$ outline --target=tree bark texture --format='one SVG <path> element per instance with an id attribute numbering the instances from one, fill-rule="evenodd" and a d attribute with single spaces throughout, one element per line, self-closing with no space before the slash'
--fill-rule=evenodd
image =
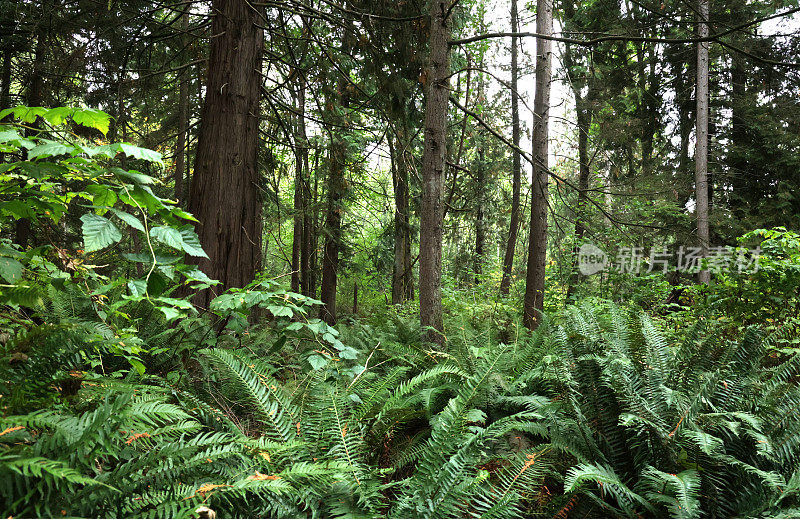
<path id="1" fill-rule="evenodd" d="M 451 18 L 446 16 L 450 2 L 446 0 L 433 0 L 430 5 L 430 28 L 429 45 L 430 53 L 427 74 L 427 90 L 424 129 L 424 143 L 422 163 L 422 183 L 420 234 L 420 319 L 422 327 L 426 329 L 425 340 L 441 345 L 445 342 L 442 316 L 441 293 L 442 231 L 442 188 L 446 149 L 448 100 L 449 96 L 450 52 L 449 43 L 451 28 Z"/>
<path id="2" fill-rule="evenodd" d="M 537 37 L 537 46 L 534 109 L 534 122 L 532 143 L 534 160 L 532 180 L 531 203 L 531 219 L 525 295 L 524 300 L 524 325 L 530 329 L 535 329 L 540 324 L 544 301 L 548 206 L 548 127 L 551 73 L 551 57 L 552 41 Z M 537 0 L 537 33 L 547 36 L 552 35 L 553 25 L 553 0 Z"/>
<path id="3" fill-rule="evenodd" d="M 394 230 L 395 235 L 392 286 L 392 304 L 401 304 L 413 297 L 413 284 L 411 268 L 411 236 L 409 206 L 409 179 L 406 158 L 406 137 L 405 130 L 401 129 L 395 144 L 390 140 L 392 163 L 393 183 L 395 199 Z"/>
<path id="4" fill-rule="evenodd" d="M 512 202 L 508 236 L 503 261 L 503 273 L 499 292 L 503 295 L 508 295 L 511 286 L 513 263 L 515 254 L 520 214 L 521 170 L 521 155 L 516 149 L 512 151 Z M 518 59 L 518 48 L 519 44 L 518 37 L 512 37 L 511 44 L 511 100 L 512 122 L 512 141 L 515 147 L 519 148 L 521 137 L 521 130 L 519 114 L 518 83 L 519 70 Z M 513 34 L 518 32 L 518 17 L 517 0 L 511 0 L 511 21 Z"/>
<path id="5" fill-rule="evenodd" d="M 178 131 L 176 147 L 174 190 L 174 198 L 178 200 L 179 206 L 186 207 L 185 179 L 187 178 L 186 158 L 187 152 L 188 116 L 189 94 L 189 84 L 190 72 L 185 69 L 180 72 L 179 86 Z M 188 30 L 189 24 L 189 6 L 187 6 L 181 16 L 181 29 L 184 33 L 180 40 L 185 41 L 185 34 Z"/>
<path id="6" fill-rule="evenodd" d="M 253 5 L 245 0 L 213 0 L 212 5 L 213 22 L 206 93 L 201 118 L 195 165 L 190 197 L 190 210 L 199 220 L 197 231 L 208 258 L 199 259 L 199 267 L 212 278 L 222 283 L 197 295 L 195 303 L 206 309 L 211 299 L 228 288 L 245 286 L 253 280 L 261 260 L 261 206 L 257 160 L 259 140 L 259 107 L 261 78 L 260 71 L 263 48 L 263 30 L 259 26 L 263 21 Z"/>
<path id="7" fill-rule="evenodd" d="M 337 319 L 336 305 L 339 258 L 342 236 L 341 224 L 345 191 L 345 175 L 347 155 L 347 145 L 344 133 L 344 128 L 337 128 L 332 134 L 328 183 L 328 202 L 325 226 L 325 242 L 322 261 L 322 279 L 320 293 L 320 298 L 323 304 L 320 309 L 320 317 L 328 324 L 335 324 Z M 349 95 L 347 91 L 348 86 L 345 80 L 341 79 L 338 85 L 338 91 L 335 97 L 341 111 L 346 111 L 349 106 Z M 346 124 L 346 115 L 341 119 Z"/>
<path id="8" fill-rule="evenodd" d="M 709 207 L 708 184 L 708 132 L 709 110 L 709 42 L 704 41 L 698 43 L 697 54 L 697 81 L 696 92 L 697 100 L 695 166 L 695 187 L 697 230 L 697 235 L 703 257 L 707 255 L 709 244 Z M 699 0 L 698 7 L 698 37 L 705 38 L 709 33 L 708 23 L 709 9 L 709 0 Z M 710 280 L 710 272 L 702 269 L 698 278 L 701 283 L 708 284 Z"/>

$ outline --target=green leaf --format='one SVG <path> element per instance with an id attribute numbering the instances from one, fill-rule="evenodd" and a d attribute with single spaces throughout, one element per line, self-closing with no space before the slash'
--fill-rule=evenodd
<path id="1" fill-rule="evenodd" d="M 171 211 L 174 216 L 188 220 L 196 222 L 200 222 L 193 215 L 185 211 L 184 211 L 178 207 L 176 207 Z"/>
<path id="2" fill-rule="evenodd" d="M 28 151 L 28 158 L 31 159 L 43 157 L 55 156 L 69 154 L 75 151 L 75 147 L 65 145 L 62 143 L 45 139 L 40 139 L 38 145 Z"/>
<path id="3" fill-rule="evenodd" d="M 17 131 L 12 129 L 13 130 L 0 131 L 0 143 L 4 143 L 9 142 L 22 140 L 23 138 Z"/>
<path id="4" fill-rule="evenodd" d="M 180 228 L 180 234 L 182 242 L 182 247 L 185 252 L 192 256 L 209 258 L 203 250 L 198 237 L 191 225 L 187 225 Z"/>
<path id="5" fill-rule="evenodd" d="M 20 168 L 29 176 L 38 180 L 42 180 L 48 177 L 53 177 L 68 174 L 69 170 L 62 166 L 49 162 L 29 162 L 28 161 L 19 163 Z"/>
<path id="6" fill-rule="evenodd" d="M 117 167 L 111 169 L 112 173 L 126 180 L 132 181 L 136 184 L 152 184 L 156 181 L 152 176 L 146 175 L 134 170 L 125 170 Z"/>
<path id="7" fill-rule="evenodd" d="M 111 220 L 89 212 L 81 217 L 84 243 L 84 248 L 86 252 L 91 252 L 100 250 L 114 243 L 119 242 L 122 238 L 122 234 Z"/>
<path id="8" fill-rule="evenodd" d="M 131 157 L 149 162 L 160 163 L 162 162 L 162 155 L 155 151 L 125 143 L 120 143 L 119 146 L 120 151 Z"/>
<path id="9" fill-rule="evenodd" d="M 12 304 L 30 307 L 36 307 L 42 304 L 42 298 L 39 289 L 35 287 L 25 286 L 16 286 L 11 288 L 6 288 L 0 289 L 0 300 L 5 304 Z"/>
<path id="10" fill-rule="evenodd" d="M 128 205 L 137 205 L 137 203 L 149 212 L 158 212 L 159 210 L 166 209 L 162 199 L 155 195 L 148 185 L 135 185 L 132 193 L 132 197 L 135 202 L 132 202 Z"/>
<path id="11" fill-rule="evenodd" d="M 216 284 L 219 282 L 212 279 L 199 269 L 197 267 L 188 270 L 182 271 L 183 275 L 187 278 L 187 280 L 203 282 L 203 283 Z"/>
<path id="12" fill-rule="evenodd" d="M 141 279 L 135 280 L 130 280 L 127 285 L 131 293 L 134 297 L 144 297 L 147 293 L 147 284 L 145 280 Z"/>
<path id="13" fill-rule="evenodd" d="M 73 116 L 75 112 L 75 109 L 70 107 L 57 107 L 46 111 L 41 117 L 54 126 L 61 126 L 65 121 Z"/>
<path id="14" fill-rule="evenodd" d="M 288 317 L 290 318 L 294 316 L 294 312 L 290 307 L 286 306 L 281 306 L 271 305 L 266 308 L 270 312 L 276 317 Z"/>
<path id="15" fill-rule="evenodd" d="M 175 308 L 167 306 L 158 306 L 157 308 L 166 316 L 167 321 L 171 321 L 181 317 L 184 315 L 181 311 L 175 309 Z"/>
<path id="16" fill-rule="evenodd" d="M 313 354 L 308 357 L 308 361 L 312 367 L 315 371 L 320 369 L 327 365 L 328 360 L 324 356 Z"/>
<path id="17" fill-rule="evenodd" d="M 146 369 L 143 363 L 140 361 L 134 358 L 129 358 L 127 359 L 131 366 L 139 373 L 137 374 L 142 375 L 145 373 Z"/>
<path id="18" fill-rule="evenodd" d="M 155 296 L 159 296 L 165 291 L 168 286 L 168 281 L 165 276 L 162 275 L 155 272 L 153 272 L 150 276 L 148 280 L 147 287 L 148 294 Z"/>
<path id="19" fill-rule="evenodd" d="M 123 257 L 131 261 L 139 263 L 152 264 L 153 260 L 153 256 L 148 252 L 140 252 L 138 253 L 123 253 Z M 170 265 L 179 262 L 182 258 L 178 256 L 173 256 L 156 254 L 155 260 L 157 265 Z"/>
<path id="20" fill-rule="evenodd" d="M 155 300 L 181 309 L 190 310 L 195 309 L 191 302 L 184 299 L 173 298 L 169 297 L 160 297 Z"/>
<path id="21" fill-rule="evenodd" d="M 99 110 L 87 108 L 80 108 L 75 110 L 74 114 L 72 116 L 73 121 L 78 124 L 99 130 L 105 135 L 108 133 L 110 122 L 110 116 L 104 112 Z"/>
<path id="22" fill-rule="evenodd" d="M 15 118 L 16 119 L 26 123 L 31 123 L 35 122 L 38 116 L 43 116 L 47 111 L 47 109 L 43 107 L 36 107 L 18 106 L 13 108 L 4 110 L 0 113 L 0 120 L 6 117 L 8 114 L 13 113 Z"/>
<path id="23" fill-rule="evenodd" d="M 145 227 L 138 218 L 126 212 L 111 208 L 112 212 L 119 218 L 126 223 L 132 227 L 140 231 L 145 232 Z"/>
<path id="24" fill-rule="evenodd" d="M 150 232 L 150 236 L 170 247 L 180 250 L 183 250 L 183 242 L 181 234 L 178 230 L 167 226 L 159 226 L 151 228 Z"/>
<path id="25" fill-rule="evenodd" d="M 353 360 L 358 357 L 358 351 L 352 347 L 346 346 L 339 353 L 339 357 L 343 359 Z"/>
<path id="26" fill-rule="evenodd" d="M 92 203 L 96 206 L 100 206 L 96 209 L 103 209 L 106 207 L 112 207 L 117 201 L 117 194 L 106 186 L 98 185 L 91 185 L 86 188 L 86 191 L 93 194 Z M 97 214 L 103 214 L 102 212 Z"/>
<path id="27" fill-rule="evenodd" d="M 27 204 L 19 200 L 11 200 L 0 204 L 0 210 L 5 214 L 13 216 L 15 218 L 34 218 L 36 214 L 35 210 Z"/>
<path id="28" fill-rule="evenodd" d="M 7 257 L 0 257 L 0 275 L 9 283 L 14 284 L 22 280 L 23 264 L 13 258 Z"/>

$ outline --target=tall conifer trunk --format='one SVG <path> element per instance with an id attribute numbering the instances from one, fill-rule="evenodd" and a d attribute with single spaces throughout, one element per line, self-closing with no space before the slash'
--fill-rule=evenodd
<path id="1" fill-rule="evenodd" d="M 391 151 L 395 206 L 394 231 L 395 236 L 392 287 L 392 304 L 401 304 L 413 297 L 413 286 L 411 272 L 411 240 L 409 206 L 409 179 L 406 158 L 406 135 L 405 124 L 403 124 L 394 143 L 394 138 L 389 138 Z"/>
<path id="2" fill-rule="evenodd" d="M 433 0 L 430 4 L 430 14 L 429 61 L 426 73 L 427 89 L 424 129 L 424 146 L 422 162 L 422 186 L 420 232 L 420 272 L 419 289 L 421 326 L 426 329 L 425 339 L 440 345 L 444 344 L 441 295 L 442 227 L 443 212 L 442 189 L 446 149 L 448 100 L 449 96 L 450 52 L 449 44 L 451 21 L 447 14 L 450 0 Z"/>
<path id="3" fill-rule="evenodd" d="M 186 160 L 187 150 L 189 86 L 190 71 L 185 68 L 180 71 L 179 87 L 178 130 L 176 148 L 174 190 L 174 198 L 178 201 L 180 206 L 186 207 L 186 197 L 185 180 L 187 176 Z M 189 5 L 187 5 L 181 16 L 181 26 L 182 34 L 180 40 L 185 43 L 189 24 Z"/>
<path id="4" fill-rule="evenodd" d="M 548 206 L 548 131 L 551 73 L 551 55 L 552 41 L 542 38 L 537 38 L 536 75 L 535 82 L 536 88 L 534 104 L 533 153 L 534 159 L 531 198 L 531 217 L 529 246 L 524 303 L 524 325 L 530 329 L 535 329 L 540 324 L 544 301 Z M 553 0 L 537 0 L 537 33 L 543 35 L 551 35 L 553 28 Z"/>
<path id="5" fill-rule="evenodd" d="M 343 201 L 345 193 L 345 174 L 347 154 L 347 145 L 344 133 L 344 128 L 338 127 L 332 134 L 328 183 L 328 204 L 325 225 L 325 242 L 322 261 L 322 279 L 320 291 L 320 299 L 323 303 L 320 309 L 320 316 L 327 324 L 335 324 L 337 319 L 336 299 L 337 295 L 339 256 L 342 234 L 341 225 L 343 209 Z M 345 111 L 349 108 L 349 96 L 347 83 L 343 77 L 338 83 L 337 92 L 335 96 L 338 110 Z M 346 114 L 339 118 L 346 124 Z"/>
<path id="6" fill-rule="evenodd" d="M 257 158 L 259 139 L 259 108 L 263 43 L 263 29 L 258 26 L 263 23 L 255 6 L 245 0 L 213 0 L 212 5 L 213 22 L 206 93 L 202 113 L 190 199 L 190 210 L 200 221 L 197 231 L 208 258 L 199 260 L 199 266 L 210 277 L 221 281 L 221 285 L 197 294 L 196 303 L 205 309 L 214 296 L 227 288 L 244 286 L 253 280 L 261 258 L 261 212 Z"/>
<path id="7" fill-rule="evenodd" d="M 709 243 L 708 148 L 709 92 L 709 41 L 702 41 L 698 43 L 697 58 L 697 84 L 696 88 L 697 104 L 696 132 L 695 171 L 695 187 L 697 230 L 697 235 L 703 257 L 707 255 Z M 703 39 L 709 35 L 708 21 L 709 9 L 709 0 L 699 0 L 697 13 L 699 18 L 698 36 Z M 710 273 L 707 269 L 699 272 L 699 281 L 707 285 L 710 281 Z"/>
<path id="8" fill-rule="evenodd" d="M 475 251 L 474 262 L 475 284 L 480 284 L 485 253 L 486 236 L 485 213 L 485 192 L 486 174 L 485 153 L 482 147 L 478 150 L 478 165 L 475 176 L 477 188 L 475 222 Z"/>
<path id="9" fill-rule="evenodd" d="M 511 44 L 511 100 L 512 122 L 512 141 L 515 147 L 512 153 L 512 202 L 508 237 L 503 262 L 503 274 L 500 287 L 501 294 L 505 295 L 509 294 L 519 223 L 521 182 L 521 157 L 518 149 L 520 144 L 521 132 L 519 113 L 518 84 L 519 69 L 518 60 L 518 37 L 512 37 Z M 517 0 L 511 0 L 511 24 L 513 33 L 518 32 L 518 17 Z"/>
<path id="10" fill-rule="evenodd" d="M 307 262 L 302 261 L 305 251 L 305 227 L 304 223 L 305 213 L 305 193 L 304 152 L 306 147 L 305 138 L 305 82 L 302 74 L 298 69 L 298 87 L 296 97 L 296 113 L 294 129 L 295 133 L 294 139 L 295 167 L 294 203 L 292 257 L 292 266 L 291 287 L 294 292 L 300 292 L 304 274 L 304 262 L 307 269 Z"/>

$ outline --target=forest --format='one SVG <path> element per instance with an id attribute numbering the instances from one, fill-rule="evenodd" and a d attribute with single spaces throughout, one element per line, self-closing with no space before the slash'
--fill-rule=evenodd
<path id="1" fill-rule="evenodd" d="M 782 0 L 0 0 L 0 518 L 295 518 L 800 519 L 800 1 Z"/>

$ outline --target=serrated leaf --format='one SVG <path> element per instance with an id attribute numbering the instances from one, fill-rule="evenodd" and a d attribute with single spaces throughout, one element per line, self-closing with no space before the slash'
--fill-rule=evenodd
<path id="1" fill-rule="evenodd" d="M 151 264 L 153 262 L 153 258 L 152 254 L 143 252 L 137 253 L 123 253 L 123 257 L 131 261 L 139 263 Z M 172 256 L 156 254 L 156 265 L 170 265 L 179 262 L 182 258 L 178 256 Z"/>
<path id="2" fill-rule="evenodd" d="M 145 280 L 141 279 L 135 280 L 130 280 L 127 284 L 129 290 L 134 297 L 142 297 L 146 295 L 147 291 L 147 284 Z"/>
<path id="3" fill-rule="evenodd" d="M 188 280 L 197 281 L 205 283 L 216 284 L 219 282 L 212 279 L 199 269 L 195 267 L 195 268 L 190 269 L 182 271 L 182 273 Z"/>
<path id="4" fill-rule="evenodd" d="M 171 321 L 178 318 L 182 317 L 184 314 L 180 311 L 172 307 L 166 306 L 159 306 L 158 308 L 165 316 L 167 321 Z"/>
<path id="5" fill-rule="evenodd" d="M 81 216 L 84 245 L 85 252 L 91 252 L 100 250 L 122 239 L 122 234 L 112 221 L 101 216 L 91 213 Z"/>
<path id="6" fill-rule="evenodd" d="M 19 163 L 20 169 L 30 176 L 38 180 L 42 180 L 50 176 L 57 176 L 66 174 L 70 171 L 62 166 L 49 162 L 32 162 L 27 161 Z"/>
<path id="7" fill-rule="evenodd" d="M 47 111 L 47 109 L 43 107 L 36 107 L 18 106 L 1 112 L 0 113 L 0 120 L 6 117 L 9 113 L 13 113 L 15 118 L 16 119 L 26 123 L 31 123 L 35 122 L 38 116 L 43 116 Z"/>
<path id="8" fill-rule="evenodd" d="M 266 309 L 270 312 L 276 317 L 288 317 L 290 318 L 294 316 L 294 313 L 292 309 L 286 306 L 269 305 Z"/>
<path id="9" fill-rule="evenodd" d="M 180 234 L 182 242 L 182 247 L 185 252 L 192 256 L 209 258 L 203 250 L 198 237 L 194 229 L 191 225 L 180 227 Z"/>
<path id="10" fill-rule="evenodd" d="M 312 354 L 307 359 L 310 364 L 315 371 L 320 369 L 324 367 L 328 362 L 326 358 L 322 356 L 316 354 Z"/>
<path id="11" fill-rule="evenodd" d="M 132 181 L 137 184 L 152 184 L 156 181 L 152 176 L 146 175 L 134 170 L 125 170 L 117 167 L 111 169 L 112 173 L 126 180 Z"/>
<path id="12" fill-rule="evenodd" d="M 119 218 L 126 223 L 132 227 L 144 233 L 145 228 L 141 221 L 136 217 L 124 211 L 111 208 L 112 212 Z"/>
<path id="13" fill-rule="evenodd" d="M 183 241 L 180 232 L 176 229 L 166 226 L 159 226 L 151 228 L 150 232 L 150 236 L 162 243 L 178 250 L 183 250 Z"/>
<path id="14" fill-rule="evenodd" d="M 75 147 L 65 145 L 62 143 L 45 139 L 40 139 L 38 145 L 28 151 L 28 159 L 32 159 L 42 157 L 48 157 L 69 154 L 75 151 Z"/>
<path id="15" fill-rule="evenodd" d="M 162 162 L 162 155 L 155 151 L 126 143 L 120 143 L 119 146 L 120 151 L 131 157 L 149 162 L 160 163 Z"/>
<path id="16" fill-rule="evenodd" d="M 65 121 L 73 116 L 75 109 L 68 107 L 57 107 L 46 111 L 42 116 L 45 120 L 54 126 L 62 125 Z"/>
<path id="17" fill-rule="evenodd" d="M 13 130 L 0 131 L 0 143 L 4 143 L 14 141 L 22 140 L 23 138 L 17 131 L 12 129 Z"/>
<path id="18" fill-rule="evenodd" d="M 343 359 L 353 360 L 358 357 L 358 351 L 351 347 L 344 347 L 339 353 L 339 357 Z"/>
<path id="19" fill-rule="evenodd" d="M 103 210 L 97 214 L 103 214 L 105 207 L 112 207 L 117 201 L 117 196 L 115 192 L 104 186 L 97 185 L 87 186 L 87 191 L 93 194 L 92 201 L 93 205 L 98 206 L 98 210 Z"/>
<path id="20" fill-rule="evenodd" d="M 177 217 L 196 222 L 200 221 L 191 214 L 177 207 L 173 209 L 172 210 L 172 214 Z"/>
<path id="21" fill-rule="evenodd" d="M 0 204 L 0 210 L 5 214 L 11 215 L 15 218 L 34 218 L 36 214 L 35 210 L 25 203 L 19 200 L 11 200 Z"/>
<path id="22" fill-rule="evenodd" d="M 153 193 L 149 186 L 136 184 L 134 187 L 132 194 L 133 199 L 136 203 L 131 203 L 128 205 L 136 205 L 137 202 L 141 206 L 145 207 L 148 211 L 154 213 L 165 208 L 165 206 L 161 198 L 160 198 Z"/>
<path id="23" fill-rule="evenodd" d="M 104 112 L 99 110 L 87 108 L 80 108 L 75 110 L 72 116 L 73 121 L 78 124 L 99 130 L 105 135 L 108 133 L 110 122 L 110 116 Z"/>

